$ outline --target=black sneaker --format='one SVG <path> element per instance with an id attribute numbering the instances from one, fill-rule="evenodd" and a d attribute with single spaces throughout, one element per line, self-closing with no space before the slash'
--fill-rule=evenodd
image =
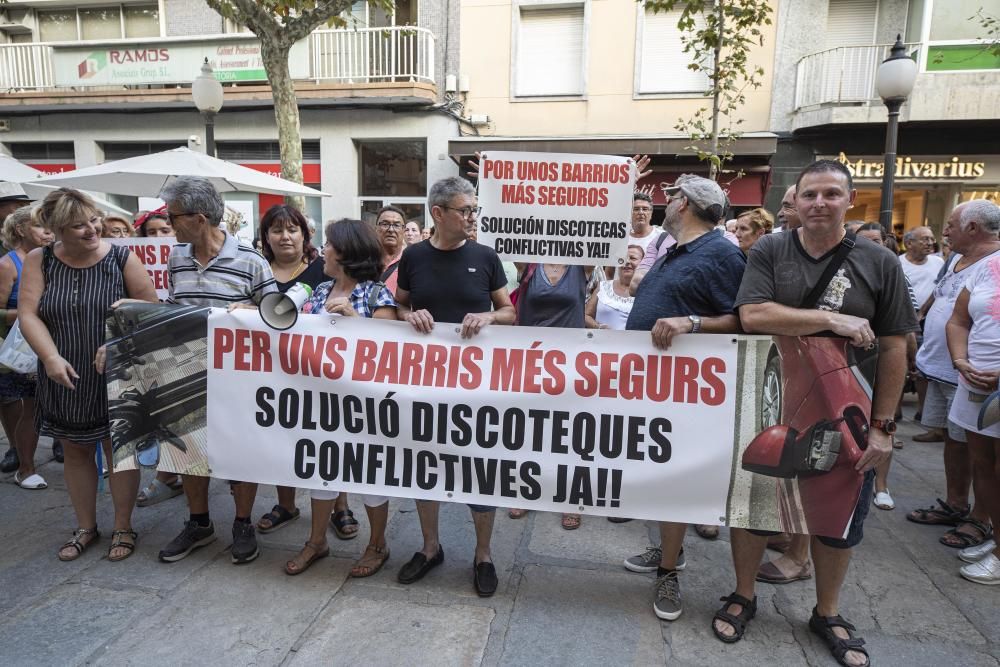
<path id="1" fill-rule="evenodd" d="M 54 460 L 59 463 L 64 463 L 64 453 L 62 444 L 58 441 L 54 441 L 52 448 L 52 452 Z"/>
<path id="2" fill-rule="evenodd" d="M 0 462 L 0 472 L 6 473 L 10 473 L 18 470 L 20 463 L 18 454 L 15 448 L 10 447 Z"/>
<path id="3" fill-rule="evenodd" d="M 195 521 L 191 520 L 186 522 L 184 528 L 179 535 L 172 540 L 158 555 L 159 559 L 164 562 L 174 562 L 183 559 L 195 549 L 205 546 L 215 541 L 214 525 L 210 522 L 208 526 L 201 526 Z"/>
<path id="4" fill-rule="evenodd" d="M 233 526 L 233 543 L 231 549 L 231 559 L 233 564 L 242 564 L 250 562 L 257 558 L 260 554 L 260 550 L 256 539 L 254 526 L 249 522 L 235 520 Z"/>

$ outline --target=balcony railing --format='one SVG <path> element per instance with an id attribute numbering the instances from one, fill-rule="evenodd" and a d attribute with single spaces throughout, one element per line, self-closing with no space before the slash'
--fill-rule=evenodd
<path id="1" fill-rule="evenodd" d="M 327 81 L 350 83 L 374 83 L 398 81 L 413 81 L 434 83 L 434 37 L 432 32 L 424 28 L 404 26 L 384 28 L 373 28 L 358 30 L 324 30 L 315 32 L 310 36 L 311 66 L 311 77 L 318 82 Z"/>
<path id="2" fill-rule="evenodd" d="M 403 26 L 380 28 L 324 30 L 313 32 L 308 39 L 309 55 L 309 74 L 307 79 L 317 83 L 330 82 L 356 84 L 368 83 L 413 82 L 434 83 L 434 34 L 426 28 Z M 0 44 L 0 92 L 25 91 L 68 90 L 57 85 L 53 64 L 53 50 L 62 47 L 74 46 L 69 43 Z M 119 90 L 160 85 L 163 81 L 146 84 L 111 86 L 75 86 L 69 90 Z M 167 39 L 147 43 L 150 48 L 167 47 L 171 40 Z M 136 40 L 130 40 L 128 48 L 137 48 Z M 189 83 L 178 80 L 174 85 Z M 198 72 L 192 72 L 192 80 Z"/>
<path id="3" fill-rule="evenodd" d="M 839 47 L 807 55 L 798 62 L 796 76 L 795 109 L 834 104 L 860 104 L 879 99 L 875 87 L 875 77 L 878 66 L 889 54 L 892 44 L 880 44 L 865 46 Z M 920 44 L 908 44 L 907 49 L 912 54 L 920 49 Z"/>

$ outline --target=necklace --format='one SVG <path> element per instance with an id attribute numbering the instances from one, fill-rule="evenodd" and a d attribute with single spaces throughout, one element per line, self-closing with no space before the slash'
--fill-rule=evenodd
<path id="1" fill-rule="evenodd" d="M 286 280 L 282 280 L 279 282 L 289 282 L 299 276 L 307 267 L 307 262 L 303 257 L 296 266 L 296 267 Z M 272 272 L 277 276 L 281 272 L 283 272 L 283 267 L 278 266 L 274 263 L 271 264 Z"/>

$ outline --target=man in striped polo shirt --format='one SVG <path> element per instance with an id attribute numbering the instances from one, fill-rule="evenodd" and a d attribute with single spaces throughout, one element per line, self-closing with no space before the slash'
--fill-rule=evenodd
<path id="1" fill-rule="evenodd" d="M 160 195 L 167 205 L 167 214 L 176 234 L 178 244 L 173 248 L 168 261 L 169 285 L 169 303 L 200 306 L 228 307 L 238 304 L 259 304 L 264 295 L 278 290 L 268 262 L 252 248 L 230 235 L 220 225 L 225 209 L 223 200 L 209 180 L 196 177 L 180 177 L 168 184 Z M 216 537 L 209 513 L 208 501 L 209 477 L 184 476 L 183 486 L 191 515 L 182 532 L 159 553 L 159 560 L 166 562 L 180 561 L 195 549 L 213 542 Z M 260 554 L 250 517 L 257 489 L 257 483 L 233 482 L 232 487 L 236 507 L 231 554 L 232 562 L 237 564 L 250 562 Z"/>

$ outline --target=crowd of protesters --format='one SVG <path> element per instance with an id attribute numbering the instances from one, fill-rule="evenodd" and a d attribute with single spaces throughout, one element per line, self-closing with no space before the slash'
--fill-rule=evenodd
<path id="1" fill-rule="evenodd" d="M 156 302 L 154 290 L 135 254 L 102 238 L 177 236 L 169 261 L 171 304 L 254 309 L 265 295 L 303 283 L 312 290 L 301 311 L 403 321 L 424 334 L 442 322 L 457 324 L 466 339 L 489 327 L 511 325 L 648 331 L 654 346 L 665 351 L 680 336 L 704 333 L 841 336 L 860 349 L 878 348 L 866 447 L 856 468 L 862 489 L 843 539 L 738 529 L 730 530 L 735 585 L 711 620 L 712 631 L 723 643 L 739 642 L 757 612 L 756 582 L 787 583 L 816 576 L 816 602 L 808 625 L 844 666 L 870 663 L 863 641 L 840 611 L 840 594 L 854 548 L 861 544 L 868 508 L 894 509 L 887 481 L 905 383 L 919 393 L 918 420 L 928 431 L 916 439 L 944 442 L 945 499 L 906 515 L 910 521 L 948 527 L 940 542 L 959 549 L 960 575 L 972 582 L 1000 585 L 1000 553 L 992 532 L 1000 516 L 1000 424 L 981 428 L 976 420 L 983 397 L 997 389 L 1000 366 L 1000 207 L 983 199 L 960 203 L 942 229 L 951 254 L 936 256 L 934 233 L 922 226 L 903 236 L 905 254 L 896 256 L 896 240 L 879 226 L 847 220 L 856 194 L 847 168 L 825 159 L 806 167 L 784 195 L 777 217 L 758 207 L 731 217 L 726 193 L 713 180 L 685 174 L 666 190 L 663 226 L 652 226 L 653 202 L 647 194 L 635 193 L 627 259 L 616 271 L 553 263 L 506 265 L 492 248 L 476 242 L 477 194 L 467 179 L 447 178 L 431 186 L 425 226 L 391 205 L 379 210 L 373 223 L 344 219 L 325 225 L 322 249 L 313 246 L 313 225 L 293 206 L 275 205 L 262 216 L 257 234 L 261 252 L 235 236 L 221 195 L 203 178 L 178 177 L 161 192 L 165 207 L 130 219 L 102 214 L 84 193 L 58 189 L 32 208 L 24 191 L 0 190 L 6 255 L 0 261 L 0 294 L 7 326 L 17 321 L 39 360 L 37 374 L 0 373 L 0 417 L 11 447 L 0 466 L 25 490 L 46 488 L 33 463 L 39 435 L 52 437 L 64 459 L 64 476 L 78 527 L 58 552 L 59 560 L 77 560 L 100 536 L 96 523 L 97 482 L 111 454 L 103 353 L 105 315 L 122 298 Z M 108 560 L 129 558 L 138 537 L 131 524 L 133 509 L 185 494 L 188 510 L 181 532 L 159 552 L 160 561 L 175 562 L 217 539 L 209 508 L 209 478 L 160 472 L 140 493 L 138 470 L 109 475 L 115 517 Z M 623 560 L 627 570 L 656 574 L 651 607 L 658 618 L 674 621 L 682 614 L 685 523 L 660 522 L 660 543 Z M 230 480 L 235 506 L 231 561 L 246 564 L 261 554 L 256 534 L 278 530 L 300 517 L 295 488 L 278 487 L 278 503 L 255 523 L 251 517 L 258 484 Z M 345 492 L 310 491 L 311 527 L 303 549 L 283 566 L 288 575 L 299 575 L 329 553 L 328 528 L 340 539 L 354 539 L 359 527 Z M 396 573 L 400 584 L 414 584 L 444 561 L 436 501 L 416 501 L 423 545 Z M 469 505 L 475 532 L 471 579 L 479 596 L 493 596 L 499 583 L 491 552 L 495 507 Z M 389 560 L 387 496 L 361 495 L 371 530 L 368 544 L 350 571 L 353 577 L 371 577 Z M 566 512 L 561 528 L 579 528 L 580 515 Z M 693 526 L 707 540 L 718 536 L 717 526 Z M 773 561 L 762 560 L 768 545 L 784 553 Z M 526 511 L 512 508 L 510 518 L 521 518 Z"/>

